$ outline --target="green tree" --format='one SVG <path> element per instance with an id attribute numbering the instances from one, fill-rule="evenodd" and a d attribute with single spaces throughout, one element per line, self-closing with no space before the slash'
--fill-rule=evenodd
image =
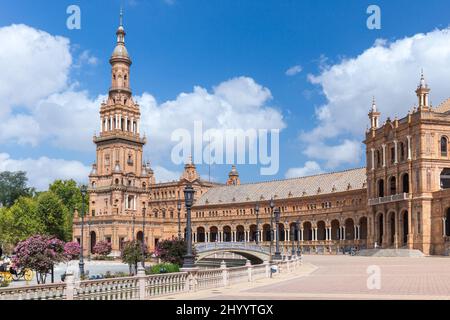
<path id="1" fill-rule="evenodd" d="M 14 245 L 18 242 L 24 240 L 30 236 L 44 232 L 45 229 L 40 218 L 37 214 L 37 202 L 34 198 L 26 197 L 20 197 L 10 208 L 2 210 L 0 214 L 0 233 L 2 242 Z"/>
<path id="2" fill-rule="evenodd" d="M 64 205 L 60 198 L 54 193 L 49 191 L 50 192 L 44 192 L 39 195 L 37 199 L 37 214 L 39 217 L 45 228 L 45 233 L 49 235 L 53 235 L 62 240 L 70 240 L 70 234 L 68 231 L 68 226 L 69 216 L 68 209 Z"/>
<path id="3" fill-rule="evenodd" d="M 68 213 L 68 218 L 66 222 L 66 232 L 69 239 L 72 237 L 72 227 L 74 212 L 75 209 L 81 210 L 82 199 L 80 187 L 77 184 L 75 180 L 71 179 L 72 180 L 56 180 L 49 186 L 49 190 L 58 196 L 64 205 L 67 209 Z M 89 201 L 86 195 L 85 202 L 85 210 L 87 210 Z"/>
<path id="4" fill-rule="evenodd" d="M 12 206 L 17 199 L 22 196 L 32 196 L 35 191 L 33 188 L 27 188 L 27 180 L 26 173 L 22 171 L 14 172 L 5 171 L 0 173 L 0 206 L 2 205 L 8 207 Z"/>

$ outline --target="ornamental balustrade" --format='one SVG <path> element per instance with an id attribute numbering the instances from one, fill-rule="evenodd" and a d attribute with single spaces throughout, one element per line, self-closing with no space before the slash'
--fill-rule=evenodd
<path id="1" fill-rule="evenodd" d="M 301 258 L 296 256 L 286 256 L 282 260 L 270 263 L 266 261 L 259 265 L 251 265 L 249 260 L 245 266 L 228 268 L 223 261 L 221 267 L 213 269 L 202 269 L 196 268 L 181 272 L 155 275 L 145 275 L 145 270 L 139 267 L 137 276 L 92 280 L 75 281 L 73 274 L 67 274 L 65 282 L 58 283 L 8 288 L 0 288 L 0 300 L 143 300 L 181 293 L 223 287 L 239 283 L 251 282 L 261 279 L 271 277 L 271 270 L 274 265 L 278 266 L 278 272 L 272 276 L 276 277 L 279 273 L 291 272 L 301 265 Z"/>

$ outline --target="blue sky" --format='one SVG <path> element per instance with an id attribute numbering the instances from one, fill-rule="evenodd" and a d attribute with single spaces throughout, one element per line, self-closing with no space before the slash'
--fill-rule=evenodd
<path id="1" fill-rule="evenodd" d="M 234 1 L 214 0 L 202 1 L 160 0 L 30 1 L 20 0 L 4 2 L 0 14 L 0 27 L 6 28 L 12 24 L 23 24 L 31 28 L 44 31 L 53 37 L 60 36 L 69 39 L 70 65 L 62 71 L 68 73 L 65 85 L 48 89 L 46 94 L 26 102 L 13 104 L 3 116 L 13 118 L 21 114 L 29 116 L 40 102 L 55 93 L 74 92 L 93 103 L 97 102 L 98 96 L 106 94 L 110 84 L 108 60 L 113 49 L 120 5 L 124 7 L 124 20 L 127 33 L 126 44 L 133 60 L 131 82 L 134 95 L 141 96 L 146 93 L 152 96 L 160 108 L 168 101 L 176 101 L 180 93 L 193 93 L 196 85 L 213 95 L 214 87 L 241 76 L 270 91 L 271 95 L 257 106 L 262 114 L 269 107 L 281 115 L 285 126 L 280 135 L 280 168 L 276 176 L 260 176 L 258 166 L 238 166 L 242 181 L 266 180 L 364 166 L 364 148 L 360 147 L 368 120 L 364 115 L 370 107 L 372 95 L 376 95 L 382 115 L 403 116 L 415 101 L 414 90 L 423 66 L 431 86 L 448 79 L 447 68 L 433 68 L 437 58 L 437 65 L 450 65 L 449 55 L 437 55 L 436 50 L 422 56 L 419 50 L 406 50 L 406 59 L 397 59 L 391 44 L 412 39 L 419 33 L 426 33 L 425 37 L 412 42 L 434 45 L 437 35 L 432 33 L 435 29 L 439 32 L 448 27 L 450 3 L 446 1 L 317 1 Z M 69 169 L 58 172 L 64 178 L 75 168 L 88 167 L 95 158 L 95 148 L 89 137 L 85 147 L 74 148 L 63 129 L 46 134 L 41 121 L 39 130 L 0 137 L 0 169 L 33 168 L 30 164 L 35 159 L 48 158 L 46 163 L 65 165 L 66 161 L 73 161 Z M 169 162 L 170 152 L 153 151 L 152 138 L 149 134 L 146 156 L 154 166 L 161 167 L 161 179 L 176 176 L 182 168 Z M 81 7 L 81 30 L 67 30 L 66 25 L 66 9 L 71 3 Z M 367 8 L 372 3 L 381 7 L 381 30 L 369 30 L 366 26 Z M 394 81 L 390 72 L 406 71 L 407 77 L 401 77 L 394 84 L 399 87 L 391 92 L 380 84 L 388 79 Z M 213 180 L 224 181 L 229 169 L 229 165 L 212 167 Z M 447 96 L 444 86 L 437 85 L 435 105 Z M 361 56 L 366 52 L 376 55 L 368 70 Z M 385 53 L 395 67 L 378 74 L 386 66 L 382 57 Z M 46 179 L 36 174 L 30 179 L 37 185 L 46 185 Z M 20 135 L 40 135 L 34 142 L 22 141 Z M 286 71 L 293 66 L 301 66 L 299 74 L 287 75 Z M 363 87 L 357 77 L 372 72 Z M 27 94 L 27 87 L 16 87 L 15 95 Z M 334 124 L 333 115 L 342 109 L 343 116 Z M 347 154 L 335 161 L 329 161 L 335 153 Z M 49 58 L 51 66 L 57 65 L 61 60 Z M 208 171 L 206 165 L 198 168 L 204 176 Z M 86 168 L 73 175 L 79 179 L 85 172 Z M 345 117 L 356 120 L 345 127 Z M 319 145 L 326 151 L 322 156 L 315 146 Z M 328 133 L 312 134 L 319 127 Z M 349 91 L 356 97 L 344 100 Z M 59 138 L 57 134 L 64 134 L 66 139 Z M 367 51 L 378 46 L 379 51 Z M 435 47 L 446 45 L 439 41 Z M 78 129 L 90 130 L 88 125 Z M 338 81 L 346 81 L 342 88 Z M 155 143 L 164 144 L 162 138 Z M 374 45 L 377 39 L 385 40 Z M 49 173 L 52 178 L 59 174 Z"/>

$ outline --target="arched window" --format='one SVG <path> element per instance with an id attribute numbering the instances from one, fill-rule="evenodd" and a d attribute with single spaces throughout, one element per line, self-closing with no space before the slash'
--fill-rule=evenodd
<path id="1" fill-rule="evenodd" d="M 409 193 L 409 175 L 410 174 L 406 173 L 402 176 L 402 189 L 403 193 Z"/>
<path id="2" fill-rule="evenodd" d="M 380 152 L 378 149 L 376 152 L 376 163 L 378 165 L 376 165 L 378 169 L 381 165 L 381 157 Z"/>
<path id="3" fill-rule="evenodd" d="M 443 169 L 440 175 L 440 185 L 441 189 L 449 189 L 450 187 L 450 168 L 447 168 Z"/>
<path id="4" fill-rule="evenodd" d="M 400 161 L 404 161 L 405 159 L 405 144 L 402 142 L 400 142 Z"/>
<path id="5" fill-rule="evenodd" d="M 450 208 L 448 208 L 446 213 L 445 220 L 445 226 L 444 224 L 445 229 L 444 232 L 445 230 L 445 235 L 448 237 L 450 237 Z"/>
<path id="6" fill-rule="evenodd" d="M 382 179 L 381 178 L 378 182 L 378 197 L 384 197 L 384 180 Z"/>
<path id="7" fill-rule="evenodd" d="M 395 195 L 397 193 L 396 186 L 396 179 L 395 177 L 391 177 L 389 180 L 389 187 L 390 195 Z"/>
<path id="8" fill-rule="evenodd" d="M 447 138 L 443 136 L 444 137 L 441 137 L 440 145 L 441 155 L 441 156 L 445 157 L 447 156 L 448 142 Z"/>

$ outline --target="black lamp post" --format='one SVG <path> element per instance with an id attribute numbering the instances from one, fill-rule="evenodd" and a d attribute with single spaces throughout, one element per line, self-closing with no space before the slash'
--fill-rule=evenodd
<path id="1" fill-rule="evenodd" d="M 258 245 L 259 239 L 258 240 L 259 236 L 259 205 L 257 202 L 255 205 L 256 222 L 256 236 L 255 241 L 257 246 Z"/>
<path id="2" fill-rule="evenodd" d="M 274 211 L 276 227 L 276 248 L 274 256 L 274 260 L 280 260 L 282 259 L 281 254 L 279 250 L 279 229 L 280 213 L 280 209 L 278 208 L 277 207 Z"/>
<path id="3" fill-rule="evenodd" d="M 187 216 L 186 227 L 186 237 L 187 249 L 187 253 L 184 257 L 183 268 L 194 268 L 195 264 L 194 257 L 192 253 L 192 248 L 191 225 L 191 208 L 193 204 L 194 195 L 195 191 L 190 184 L 185 187 L 184 191 L 185 199 L 185 204 Z"/>
<path id="4" fill-rule="evenodd" d="M 272 197 L 269 204 L 271 212 L 269 213 L 271 214 L 270 221 L 270 243 L 269 248 L 270 260 L 272 260 L 272 255 L 273 237 L 274 230 L 273 225 L 273 219 L 274 205 L 275 207 L 274 202 L 273 197 Z"/>
<path id="5" fill-rule="evenodd" d="M 84 259 L 83 252 L 84 248 L 83 244 L 84 232 L 84 220 L 85 210 L 84 206 L 85 202 L 85 198 L 87 191 L 87 187 L 83 184 L 80 189 L 81 189 L 82 202 L 81 211 L 81 231 L 80 246 L 81 248 L 80 253 L 79 266 L 80 278 L 84 277 L 85 273 L 84 266 Z"/>
<path id="6" fill-rule="evenodd" d="M 178 215 L 178 238 L 181 239 L 181 223 L 180 216 L 181 208 L 182 206 L 181 201 L 178 201 L 177 205 Z"/>
<path id="7" fill-rule="evenodd" d="M 142 249 L 142 267 L 145 269 L 145 232 L 145 225 L 146 221 L 145 220 L 146 212 L 145 201 L 143 204 L 142 214 L 143 216 L 143 221 L 142 238 L 142 245 L 141 243 Z"/>
<path id="8" fill-rule="evenodd" d="M 298 218 L 296 222 L 297 234 L 297 256 L 300 256 L 301 252 L 300 251 L 300 234 L 301 236 L 300 227 L 300 221 Z"/>

